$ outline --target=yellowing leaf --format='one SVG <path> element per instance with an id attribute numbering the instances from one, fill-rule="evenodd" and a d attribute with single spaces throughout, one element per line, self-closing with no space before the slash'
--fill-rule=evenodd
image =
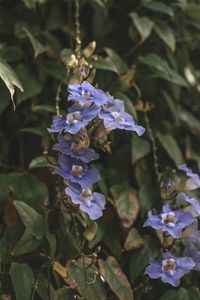
<path id="1" fill-rule="evenodd" d="M 55 271 L 64 279 L 68 276 L 67 269 L 61 265 L 58 261 L 54 261 L 52 265 L 54 271 Z"/>
<path id="2" fill-rule="evenodd" d="M 134 191 L 129 186 L 125 185 L 116 185 L 111 188 L 111 192 L 113 196 L 117 212 L 121 220 L 124 227 L 129 228 L 133 223 L 137 217 L 137 216 L 139 212 L 139 202 Z"/>
<path id="3" fill-rule="evenodd" d="M 124 244 L 124 249 L 127 250 L 136 249 L 142 247 L 144 245 L 144 241 L 138 232 L 136 228 L 131 228 L 131 229 L 128 234 Z"/>
<path id="4" fill-rule="evenodd" d="M 117 296 L 120 300 L 132 300 L 134 299 L 133 292 L 131 288 L 131 286 L 126 276 L 123 272 L 120 266 L 115 258 L 111 256 L 110 256 L 104 261 L 101 259 L 98 261 L 101 275 L 104 277 L 109 286 Z"/>
<path id="5" fill-rule="evenodd" d="M 85 230 L 84 235 L 84 236 L 88 241 L 92 241 L 94 238 L 97 232 L 98 228 L 97 224 L 98 223 L 94 222 Z"/>

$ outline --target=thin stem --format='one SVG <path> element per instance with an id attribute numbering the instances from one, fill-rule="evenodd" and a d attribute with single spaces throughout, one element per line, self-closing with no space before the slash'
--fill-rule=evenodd
<path id="1" fill-rule="evenodd" d="M 62 83 L 60 83 L 57 88 L 55 100 L 56 102 L 56 115 L 58 116 L 62 115 L 60 113 L 59 101 L 60 103 L 61 99 L 60 96 Z"/>
<path id="2" fill-rule="evenodd" d="M 81 47 L 80 30 L 80 5 L 79 0 L 75 0 L 75 20 L 76 32 L 76 36 L 75 40 L 76 44 L 75 52 L 78 60 L 79 61 L 81 57 Z"/>
<path id="3" fill-rule="evenodd" d="M 144 118 L 146 123 L 147 131 L 149 135 L 152 145 L 153 157 L 154 163 L 154 167 L 157 179 L 158 184 L 159 186 L 161 174 L 159 171 L 158 159 L 157 152 L 157 148 L 155 138 L 153 134 L 153 132 L 151 128 L 147 112 L 145 110 L 144 112 Z"/>

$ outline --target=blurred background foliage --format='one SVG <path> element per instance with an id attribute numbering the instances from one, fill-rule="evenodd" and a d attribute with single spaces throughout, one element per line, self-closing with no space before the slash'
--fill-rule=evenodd
<path id="1" fill-rule="evenodd" d="M 70 70 L 73 66 L 73 52 L 75 48 L 75 6 L 73 0 L 0 0 L 0 78 L 0 125 L 0 210 L 1 214 L 0 233 L 0 251 L 1 271 L 0 300 L 15 299 L 19 300 L 40 299 L 44 300 L 81 299 L 125 299 L 196 300 L 200 298 L 197 292 L 199 277 L 192 278 L 192 286 L 185 280 L 180 288 L 172 289 L 159 281 L 150 280 L 143 273 L 150 257 L 154 257 L 160 252 L 161 240 L 153 232 L 142 227 L 149 209 L 153 208 L 160 209 L 163 200 L 166 196 L 165 181 L 176 175 L 176 166 L 187 160 L 197 172 L 200 166 L 199 144 L 200 126 L 200 107 L 199 103 L 200 89 L 200 64 L 199 60 L 200 48 L 200 1 L 184 0 L 163 1 L 139 0 L 81 0 L 80 22 L 81 26 L 82 54 L 90 65 L 92 77 L 96 73 L 95 82 L 101 88 L 112 93 L 115 97 L 124 100 L 128 112 L 134 116 L 137 122 L 147 128 L 145 136 L 139 138 L 134 134 L 116 131 L 110 135 L 110 153 L 98 149 L 101 157 L 97 164 L 103 178 L 96 188 L 106 195 L 107 203 L 103 218 L 93 223 L 76 209 L 66 204 L 62 181 L 50 174 L 56 162 L 55 155 L 51 150 L 53 141 L 46 129 L 52 123 L 52 116 L 56 114 L 56 99 L 62 112 L 67 110 L 67 85 L 71 77 Z M 17 109 L 13 111 L 13 102 Z"/>

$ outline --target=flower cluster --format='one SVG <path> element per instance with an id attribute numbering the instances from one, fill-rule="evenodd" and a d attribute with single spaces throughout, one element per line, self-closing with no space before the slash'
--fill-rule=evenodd
<path id="1" fill-rule="evenodd" d="M 94 220 L 102 216 L 102 211 L 105 205 L 105 197 L 101 194 L 96 192 L 92 192 L 94 184 L 100 180 L 100 175 L 97 169 L 93 167 L 89 168 L 87 164 L 100 158 L 93 148 L 89 148 L 89 143 L 84 143 L 82 139 L 83 132 L 85 131 L 86 126 L 90 126 L 96 119 L 103 123 L 104 128 L 107 133 L 114 129 L 122 129 L 130 131 L 135 131 L 139 136 L 143 134 L 145 130 L 143 127 L 136 124 L 132 116 L 126 113 L 124 109 L 124 105 L 123 101 L 114 98 L 108 93 L 91 85 L 88 81 L 84 81 L 80 84 L 70 84 L 68 87 L 69 96 L 67 101 L 73 102 L 66 115 L 54 117 L 52 126 L 47 130 L 51 133 L 58 133 L 58 141 L 52 148 L 60 152 L 58 160 L 59 167 L 54 170 L 54 174 L 59 174 L 67 185 L 65 192 L 70 197 L 72 202 L 79 205 L 80 210 L 88 214 L 91 219 Z"/>
<path id="2" fill-rule="evenodd" d="M 184 185 L 184 191 L 179 192 L 174 201 L 175 206 L 180 208 L 177 210 L 173 210 L 168 203 L 163 206 L 162 212 L 158 214 L 154 214 L 150 211 L 148 214 L 148 218 L 143 227 L 149 226 L 157 230 L 163 231 L 174 239 L 179 239 L 185 247 L 183 254 L 183 257 L 177 257 L 168 252 L 164 253 L 161 260 L 150 259 L 150 265 L 145 269 L 145 274 L 148 274 L 152 279 L 161 278 L 162 282 L 168 283 L 176 287 L 180 284 L 180 278 L 192 270 L 200 271 L 200 251 L 197 249 L 200 242 L 200 232 L 198 229 L 198 218 L 200 215 L 200 204 L 198 200 L 191 196 L 186 194 L 185 191 L 196 189 L 200 187 L 200 179 L 198 174 L 193 173 L 185 164 L 180 166 L 179 165 L 179 170 L 184 171 L 187 177 L 188 177 Z M 170 248 L 169 244 L 166 248 Z"/>

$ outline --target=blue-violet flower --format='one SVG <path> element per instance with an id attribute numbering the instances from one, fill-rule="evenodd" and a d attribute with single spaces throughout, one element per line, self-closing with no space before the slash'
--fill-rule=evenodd
<path id="1" fill-rule="evenodd" d="M 75 192 L 74 190 L 69 187 L 67 187 L 65 191 L 66 194 L 70 196 L 73 203 L 75 204 L 79 204 L 80 209 L 84 212 L 88 214 L 92 220 L 95 220 L 102 216 L 102 210 L 104 209 L 105 205 L 105 199 L 104 195 L 101 194 L 96 192 L 92 193 L 91 189 L 87 188 L 88 189 L 84 189 L 79 193 Z"/>
<path id="2" fill-rule="evenodd" d="M 176 257 L 172 255 L 169 253 L 165 253 L 163 254 L 163 258 L 161 261 L 152 259 L 150 261 L 150 265 L 146 268 L 145 273 L 149 275 L 149 277 L 154 279 L 161 278 L 161 279 L 164 283 L 168 283 L 176 287 L 180 284 L 180 278 L 182 277 L 195 267 L 195 263 L 193 261 L 190 257 Z"/>
<path id="3" fill-rule="evenodd" d="M 80 185 L 82 189 L 86 189 L 90 187 L 93 184 L 100 180 L 100 176 L 98 170 L 95 168 L 88 169 L 88 167 L 86 163 L 80 161 L 80 160 L 76 159 L 64 154 L 61 154 L 58 159 L 58 162 L 60 166 L 54 170 L 53 174 L 57 174 L 73 183 L 76 183 Z"/>
<path id="4" fill-rule="evenodd" d="M 150 226 L 155 229 L 157 230 L 161 229 L 163 231 L 167 232 L 175 238 L 180 238 L 182 234 L 182 229 L 188 226 L 194 222 L 194 220 L 191 214 L 186 212 L 176 211 L 172 211 L 170 208 L 169 204 L 165 204 L 163 207 L 163 212 L 158 215 L 153 215 L 151 211 L 148 214 L 148 218 L 146 222 L 145 222 L 143 226 Z"/>

